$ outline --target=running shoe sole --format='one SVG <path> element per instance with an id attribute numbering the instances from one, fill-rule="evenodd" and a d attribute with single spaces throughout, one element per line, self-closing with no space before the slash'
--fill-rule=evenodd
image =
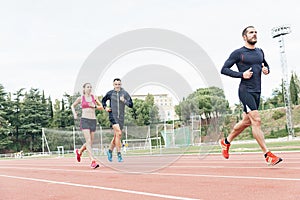
<path id="1" fill-rule="evenodd" d="M 93 167 L 91 166 L 92 169 L 95 169 L 99 167 L 99 164 L 97 164 L 97 165 Z"/>
<path id="2" fill-rule="evenodd" d="M 118 156 L 118 162 L 123 162 L 123 158 L 119 158 Z"/>
<path id="3" fill-rule="evenodd" d="M 281 162 L 282 161 L 284 160 L 281 158 L 279 158 L 277 162 L 273 163 L 268 163 L 269 166 L 274 166 Z"/>

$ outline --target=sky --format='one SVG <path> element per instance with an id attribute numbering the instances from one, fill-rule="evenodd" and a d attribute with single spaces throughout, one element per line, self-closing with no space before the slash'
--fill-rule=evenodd
<path id="1" fill-rule="evenodd" d="M 118 35 L 131 31 L 146 28 L 153 28 L 173 31 L 189 38 L 200 46 L 207 54 L 219 71 L 232 51 L 243 46 L 244 42 L 241 35 L 242 30 L 249 25 L 255 26 L 258 32 L 258 42 L 256 46 L 264 50 L 266 60 L 270 66 L 271 72 L 268 76 L 262 76 L 262 96 L 266 98 L 272 96 L 272 90 L 279 87 L 282 75 L 278 40 L 271 38 L 271 28 L 282 25 L 290 25 L 292 32 L 284 37 L 287 62 L 289 71 L 295 71 L 299 76 L 299 68 L 297 64 L 297 51 L 300 45 L 299 35 L 300 31 L 300 8 L 296 0 L 267 0 L 263 1 L 217 0 L 91 0 L 84 1 L 76 0 L 14 0 L 8 1 L 0 0 L 0 82 L 4 87 L 6 92 L 13 93 L 22 88 L 28 89 L 35 88 L 42 90 L 53 99 L 61 99 L 64 93 L 73 94 L 76 80 L 82 67 L 91 54 L 102 44 Z M 131 70 L 137 67 L 149 64 L 155 64 L 170 66 L 187 80 L 193 90 L 198 88 L 205 87 L 204 81 L 193 70 L 189 63 L 172 54 L 153 50 L 145 50 L 127 54 L 114 61 L 94 88 L 94 94 L 103 95 L 112 88 L 112 80 L 116 77 L 123 77 Z M 239 102 L 237 92 L 240 80 L 220 75 L 225 94 L 231 106 Z M 171 93 L 164 87 L 149 84 L 143 87 L 138 85 L 135 94 L 159 93 Z M 122 85 L 126 90 L 126 81 Z"/>

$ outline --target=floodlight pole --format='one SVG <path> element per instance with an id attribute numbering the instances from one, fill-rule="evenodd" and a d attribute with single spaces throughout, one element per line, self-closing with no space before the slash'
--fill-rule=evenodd
<path id="1" fill-rule="evenodd" d="M 279 47 L 280 48 L 281 62 L 283 77 L 283 90 L 284 100 L 286 111 L 286 117 L 288 133 L 288 139 L 292 139 L 293 136 L 294 138 L 294 133 L 292 117 L 290 96 L 290 92 L 288 74 L 288 69 L 284 43 L 284 38 L 283 36 L 290 33 L 291 31 L 290 26 L 282 25 L 284 26 L 274 27 L 272 30 L 272 37 L 278 39 Z"/>

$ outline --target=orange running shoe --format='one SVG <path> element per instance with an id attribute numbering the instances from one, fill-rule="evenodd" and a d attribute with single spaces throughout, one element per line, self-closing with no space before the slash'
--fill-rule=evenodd
<path id="1" fill-rule="evenodd" d="M 269 166 L 271 165 L 273 166 L 277 164 L 282 161 L 282 158 L 276 156 L 269 151 L 269 152 L 266 153 L 267 157 L 266 155 L 266 161 Z"/>
<path id="2" fill-rule="evenodd" d="M 99 164 L 96 163 L 96 161 L 92 161 L 91 166 L 92 169 L 95 169 L 99 167 Z"/>
<path id="3" fill-rule="evenodd" d="M 81 160 L 81 154 L 79 154 L 79 150 L 77 149 L 75 150 L 77 161 L 80 162 Z"/>
<path id="4" fill-rule="evenodd" d="M 230 144 L 226 144 L 224 139 L 220 139 L 222 140 L 219 140 L 219 145 L 221 146 L 222 150 L 222 154 L 225 159 L 228 159 L 229 157 L 229 150 Z"/>

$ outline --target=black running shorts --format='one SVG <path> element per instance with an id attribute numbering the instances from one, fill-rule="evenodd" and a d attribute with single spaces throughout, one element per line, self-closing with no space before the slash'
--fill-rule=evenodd
<path id="1" fill-rule="evenodd" d="M 112 126 L 116 124 L 119 124 L 120 129 L 123 130 L 124 123 L 124 119 L 118 118 L 119 117 L 114 117 L 113 114 L 110 113 L 109 115 L 109 119 L 111 123 L 111 127 Z"/>
<path id="2" fill-rule="evenodd" d="M 239 98 L 243 105 L 243 111 L 247 113 L 254 110 L 258 110 L 260 102 L 260 93 L 258 92 L 249 92 L 245 90 L 239 90 Z"/>
<path id="3" fill-rule="evenodd" d="M 80 123 L 80 129 L 83 130 L 88 129 L 92 132 L 95 132 L 96 130 L 96 119 L 81 118 Z"/>

